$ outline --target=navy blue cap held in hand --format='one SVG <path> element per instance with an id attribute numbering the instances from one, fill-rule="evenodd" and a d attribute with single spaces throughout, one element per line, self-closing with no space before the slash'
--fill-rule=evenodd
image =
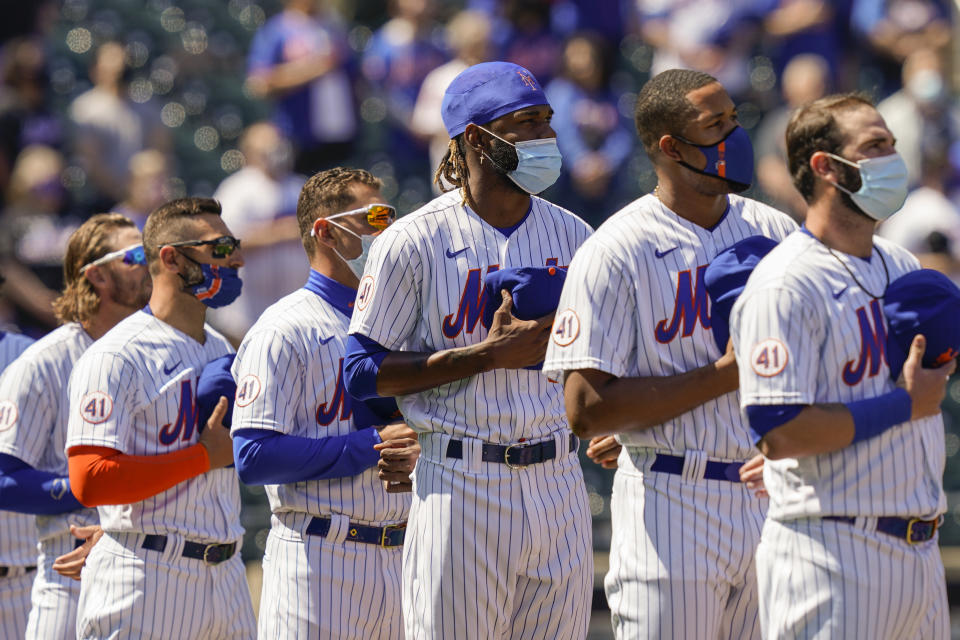
<path id="1" fill-rule="evenodd" d="M 884 298 L 883 308 L 887 323 L 886 349 L 891 378 L 895 381 L 899 378 L 913 339 L 918 333 L 926 337 L 926 347 L 921 366 L 928 368 L 935 368 L 945 364 L 960 354 L 960 290 L 947 276 L 930 269 L 920 269 L 905 274 L 890 283 Z"/>
<path id="2" fill-rule="evenodd" d="M 716 343 L 721 353 L 725 352 L 729 337 L 729 318 L 732 307 L 743 290 L 752 271 L 764 256 L 777 245 L 777 241 L 758 235 L 745 238 L 718 253 L 704 271 L 704 284 L 711 302 L 711 328 Z"/>
<path id="3" fill-rule="evenodd" d="M 527 107 L 549 104 L 540 85 L 532 73 L 523 67 L 509 62 L 495 61 L 474 65 L 461 72 L 449 85 L 442 100 L 441 113 L 443 122 L 451 139 L 462 133 L 469 123 L 482 125 L 509 113 Z"/>
<path id="4" fill-rule="evenodd" d="M 484 281 L 484 303 L 482 320 L 485 326 L 491 327 L 494 313 L 503 303 L 501 291 L 505 289 L 512 294 L 512 315 L 521 320 L 534 320 L 556 311 L 566 276 L 566 269 L 552 267 L 524 267 L 503 269 L 487 274 Z M 541 369 L 542 363 L 525 368 L 536 370 Z"/>
<path id="5" fill-rule="evenodd" d="M 228 401 L 227 411 L 223 419 L 224 427 L 230 427 L 232 423 L 232 415 L 237 386 L 231 374 L 230 370 L 236 354 L 229 354 L 215 359 L 204 366 L 197 383 L 197 395 L 198 429 L 201 433 L 213 412 L 221 396 L 225 396 Z"/>

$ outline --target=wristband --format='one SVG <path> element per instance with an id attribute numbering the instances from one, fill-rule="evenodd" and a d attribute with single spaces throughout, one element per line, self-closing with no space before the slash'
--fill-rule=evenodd
<path id="1" fill-rule="evenodd" d="M 853 418 L 854 424 L 854 437 L 852 443 L 863 441 L 879 435 L 891 427 L 909 420 L 912 412 L 912 400 L 905 389 L 899 388 L 893 391 L 877 397 L 845 403 Z"/>

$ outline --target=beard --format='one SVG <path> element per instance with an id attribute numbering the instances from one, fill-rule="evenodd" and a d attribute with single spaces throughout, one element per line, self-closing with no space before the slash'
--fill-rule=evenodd
<path id="1" fill-rule="evenodd" d="M 862 181 L 860 177 L 859 170 L 846 164 L 835 161 L 839 174 L 838 184 L 849 191 L 854 193 L 860 189 L 862 185 Z M 849 194 L 841 190 L 839 193 L 841 200 L 845 206 L 855 212 L 868 218 L 873 219 L 857 205 Z"/>
<path id="2" fill-rule="evenodd" d="M 516 169 L 519 164 L 519 160 L 515 148 L 509 144 L 493 137 L 491 147 L 488 152 L 484 152 L 490 161 L 494 172 L 508 178 L 505 182 L 512 188 L 517 191 L 525 194 L 526 192 L 517 185 L 509 178 L 508 174 Z"/>

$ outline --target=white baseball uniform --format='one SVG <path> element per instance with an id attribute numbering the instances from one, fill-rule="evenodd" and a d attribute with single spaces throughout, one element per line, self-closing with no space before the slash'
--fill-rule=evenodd
<path id="1" fill-rule="evenodd" d="M 748 638 L 758 636 L 753 556 L 763 519 L 764 505 L 738 482 L 704 478 L 708 462 L 743 462 L 755 452 L 740 415 L 736 393 L 729 393 L 653 428 L 619 435 L 624 448 L 619 459 L 611 503 L 612 525 L 610 568 L 604 583 L 617 638 Z M 609 218 L 578 252 L 568 272 L 543 369 L 559 378 L 564 370 L 595 369 L 620 377 L 668 377 L 708 365 L 722 357 L 711 332 L 709 299 L 702 279 L 705 268 L 720 251 L 746 237 L 759 234 L 779 240 L 797 227 L 786 215 L 752 200 L 731 194 L 725 216 L 711 229 L 702 228 L 670 211 L 655 196 L 645 195 Z M 659 454 L 684 458 L 675 475 L 653 469 Z"/>
<path id="2" fill-rule="evenodd" d="M 99 506 L 98 511 L 105 535 L 91 551 L 83 572 L 77 620 L 77 635 L 81 638 L 112 638 L 119 632 L 136 638 L 253 638 L 255 625 L 243 564 L 238 553 L 218 564 L 209 565 L 203 560 L 181 556 L 188 543 L 239 543 L 243 532 L 239 519 L 240 499 L 235 469 L 221 468 L 197 476 L 135 504 Z M 206 363 L 233 350 L 223 337 L 206 325 L 203 344 L 142 310 L 121 321 L 83 354 L 76 364 L 69 383 L 70 408 L 66 448 L 82 445 L 109 447 L 124 454 L 142 456 L 160 455 L 193 445 L 198 441 L 196 398 L 197 377 Z M 145 547 L 148 535 L 165 537 L 162 551 Z"/>
<path id="3" fill-rule="evenodd" d="M 764 479 L 771 503 L 757 555 L 761 620 L 765 638 L 902 638 L 906 637 L 947 638 L 949 631 L 944 575 L 936 539 L 914 545 L 876 529 L 878 516 L 933 519 L 947 509 L 941 482 L 945 460 L 943 420 L 939 415 L 891 427 L 879 435 L 828 454 L 765 462 Z M 731 314 L 731 330 L 740 367 L 741 406 L 843 403 L 880 396 L 895 389 L 885 358 L 886 328 L 881 299 L 889 282 L 920 266 L 910 252 L 876 236 L 870 261 L 830 250 L 805 230 L 791 235 L 759 263 Z M 820 519 L 824 516 L 856 517 L 855 524 Z"/>
<path id="4" fill-rule="evenodd" d="M 584 637 L 588 625 L 592 586 L 591 522 L 582 474 L 566 420 L 561 387 L 538 371 L 498 369 L 396 399 L 408 424 L 419 433 L 422 452 L 415 469 L 413 495 L 403 559 L 403 609 L 407 638 Z M 504 267 L 566 265 L 591 231 L 581 219 L 535 196 L 525 219 L 508 234 L 491 226 L 462 203 L 460 191 L 447 193 L 389 226 L 374 242 L 361 283 L 349 332 L 362 334 L 390 349 L 430 352 L 480 343 L 488 333 L 480 317 L 483 305 L 483 275 Z M 480 459 L 484 443 L 515 444 L 525 438 L 527 443 L 553 442 L 555 458 L 517 469 Z M 448 457 L 451 438 L 462 442 L 461 459 Z"/>
<path id="5" fill-rule="evenodd" d="M 387 494 L 383 489 L 374 465 L 358 475 L 265 486 L 273 515 L 263 563 L 264 577 L 259 620 L 260 638 L 402 638 L 403 632 L 400 597 L 401 549 L 344 540 L 352 522 L 377 527 L 405 522 L 410 500 L 407 494 Z M 239 349 L 232 371 L 238 383 L 232 430 L 263 429 L 287 435 L 316 439 L 346 435 L 356 430 L 352 405 L 356 403 L 346 392 L 342 370 L 349 317 L 312 290 L 303 287 L 269 307 L 249 331 Z M 333 520 L 326 537 L 306 534 L 306 528 L 314 516 Z"/>
<path id="6" fill-rule="evenodd" d="M 6 569 L 6 575 L 0 578 L 0 639 L 24 638 L 30 607 L 31 587 L 34 581 L 34 571 L 37 555 L 37 537 L 33 517 L 26 514 L 0 511 L 0 565 Z M 4 371 L 17 357 L 33 343 L 32 339 L 25 336 L 0 331 L 0 372 Z M 0 430 L 8 429 L 8 424 L 16 418 L 15 408 L 0 401 Z"/>
<path id="7" fill-rule="evenodd" d="M 67 385 L 74 363 L 94 341 L 79 323 L 67 323 L 31 345 L 0 377 L 0 403 L 13 407 L 15 419 L 5 425 L 0 434 L 0 453 L 11 455 L 37 469 L 67 477 L 68 467 L 64 446 L 66 438 L 68 411 Z M 74 549 L 77 541 L 69 532 L 70 525 L 84 526 L 98 523 L 96 509 L 79 509 L 74 511 L 56 515 L 40 515 L 35 517 L 35 537 L 39 537 L 40 545 L 39 571 L 34 582 L 27 638 L 51 639 L 76 637 L 76 609 L 80 591 L 80 583 L 59 574 L 51 568 L 56 558 Z M 64 482 L 63 491 L 68 491 L 68 485 Z"/>

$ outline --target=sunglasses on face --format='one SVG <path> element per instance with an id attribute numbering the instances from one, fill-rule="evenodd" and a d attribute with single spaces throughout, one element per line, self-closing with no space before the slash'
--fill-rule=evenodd
<path id="1" fill-rule="evenodd" d="M 177 247 L 187 247 L 204 246 L 208 245 L 212 246 L 212 253 L 214 258 L 224 258 L 228 257 L 236 250 L 240 248 L 241 242 L 240 240 L 231 236 L 223 236 L 218 238 L 210 240 L 183 241 L 166 244 L 162 246 Z"/>
<path id="2" fill-rule="evenodd" d="M 79 273 L 83 274 L 89 267 L 103 264 L 122 257 L 123 264 L 134 265 L 146 265 L 146 259 L 144 249 L 142 244 L 138 244 L 129 247 L 108 253 L 101 257 L 81 267 Z"/>
<path id="3" fill-rule="evenodd" d="M 333 218 L 342 217 L 360 214 L 366 212 L 365 220 L 368 225 L 375 229 L 380 230 L 384 229 L 396 220 L 396 209 L 392 206 L 384 204 L 371 204 L 366 206 L 348 211 L 335 214 L 327 217 L 328 220 Z"/>

